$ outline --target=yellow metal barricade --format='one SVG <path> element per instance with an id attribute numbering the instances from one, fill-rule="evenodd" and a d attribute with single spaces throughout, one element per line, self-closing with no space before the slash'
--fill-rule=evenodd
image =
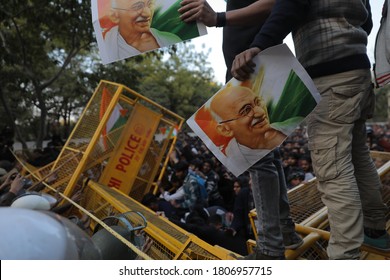
<path id="1" fill-rule="evenodd" d="M 114 188 L 110 188 L 90 180 L 85 190 L 85 198 L 80 205 L 82 206 L 101 220 L 108 216 L 133 211 L 140 213 L 146 218 L 147 224 L 144 231 L 148 237 L 152 240 L 152 244 L 149 250 L 145 253 L 153 259 L 163 260 L 178 259 L 211 259 L 215 260 L 224 259 L 233 259 L 228 250 L 217 246 L 212 246 L 190 233 L 172 223 L 166 218 L 159 216 L 154 212 L 133 199 Z M 130 218 L 133 224 L 142 223 L 136 215 Z"/>
<path id="2" fill-rule="evenodd" d="M 56 189 L 63 192 L 65 196 L 70 196 L 82 178 L 90 178 L 118 188 L 123 192 L 137 200 L 142 199 L 143 195 L 154 190 L 156 181 L 162 176 L 168 161 L 168 156 L 176 141 L 176 131 L 180 129 L 184 121 L 181 117 L 132 90 L 122 85 L 106 81 L 101 81 L 85 109 L 57 159 L 51 166 L 51 171 L 57 170 L 60 179 L 67 178 L 61 183 L 56 185 Z M 118 173 L 124 176 L 116 176 L 114 172 Z"/>

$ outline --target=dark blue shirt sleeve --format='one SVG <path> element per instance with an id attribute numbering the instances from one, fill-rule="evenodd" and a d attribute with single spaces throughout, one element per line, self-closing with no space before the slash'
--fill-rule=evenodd
<path id="1" fill-rule="evenodd" d="M 371 11 L 370 2 L 367 0 L 366 3 L 366 8 L 368 12 L 368 17 L 366 21 L 362 26 L 362 27 L 366 32 L 368 35 L 370 34 L 373 27 L 372 15 Z"/>
<path id="2" fill-rule="evenodd" d="M 250 47 L 257 47 L 263 50 L 269 47 L 280 44 L 282 43 L 284 38 L 296 27 L 298 23 L 305 18 L 307 10 L 310 4 L 310 0 L 277 0 L 275 3 L 273 8 L 269 17 L 262 27 L 258 34 L 255 37 Z"/>

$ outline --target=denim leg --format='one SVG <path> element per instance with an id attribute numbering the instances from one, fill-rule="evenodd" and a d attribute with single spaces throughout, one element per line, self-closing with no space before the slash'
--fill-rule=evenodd
<path id="1" fill-rule="evenodd" d="M 274 160 L 273 162 L 276 168 L 278 173 L 280 194 L 279 192 L 279 209 L 280 221 L 280 225 L 282 232 L 295 232 L 295 225 L 290 215 L 290 207 L 287 194 L 287 187 L 286 180 L 284 174 L 281 157 L 279 148 L 277 148 L 273 151 L 274 155 Z"/>
<path id="2" fill-rule="evenodd" d="M 364 218 L 364 227 L 381 230 L 385 229 L 386 225 L 386 220 L 387 206 L 383 202 L 381 190 L 383 188 L 375 166 L 371 157 L 370 158 L 369 150 L 366 144 L 366 128 L 364 119 L 355 123 L 353 132 L 352 153 L 352 159 L 355 170 L 354 172 L 359 190 L 362 206 Z"/>
<path id="3" fill-rule="evenodd" d="M 271 256 L 284 256 L 284 248 L 282 235 L 280 226 L 279 203 L 280 188 L 279 187 L 279 177 L 277 169 L 274 163 L 274 153 L 271 152 L 251 167 L 249 170 L 252 182 L 252 191 L 257 214 L 258 224 L 258 232 L 257 249 L 260 253 Z"/>

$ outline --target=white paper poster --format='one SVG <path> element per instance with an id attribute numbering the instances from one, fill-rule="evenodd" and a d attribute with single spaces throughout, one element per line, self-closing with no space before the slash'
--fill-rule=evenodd
<path id="1" fill-rule="evenodd" d="M 187 122 L 190 127 L 201 139 L 213 153 L 234 175 L 238 176 L 284 141 L 316 106 L 320 99 L 319 93 L 310 77 L 285 44 L 264 50 L 253 59 L 256 65 L 255 72 L 248 80 L 242 82 L 233 78 L 203 105 Z"/>

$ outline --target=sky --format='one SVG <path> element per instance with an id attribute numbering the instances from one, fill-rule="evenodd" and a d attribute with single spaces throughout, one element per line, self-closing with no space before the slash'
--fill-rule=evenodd
<path id="1" fill-rule="evenodd" d="M 211 28 L 207 28 L 208 34 L 194 39 L 191 42 L 195 45 L 197 50 L 201 52 L 203 45 L 207 49 L 211 48 L 211 52 L 209 56 L 209 59 L 211 66 L 214 70 L 216 80 L 224 84 L 225 82 L 225 76 L 226 70 L 225 63 L 223 58 L 222 49 L 222 28 L 217 28 L 213 27 Z M 373 29 L 370 34 L 368 38 L 368 44 L 367 49 L 370 60 L 374 63 L 374 49 L 376 34 L 377 34 L 380 23 L 382 8 L 384 0 L 372 0 L 370 1 L 373 19 Z M 226 3 L 224 0 L 212 0 L 208 1 L 212 7 L 216 12 L 221 12 L 225 11 Z M 294 47 L 292 42 L 291 35 L 289 35 L 284 42 L 288 45 L 292 52 L 294 52 Z"/>

